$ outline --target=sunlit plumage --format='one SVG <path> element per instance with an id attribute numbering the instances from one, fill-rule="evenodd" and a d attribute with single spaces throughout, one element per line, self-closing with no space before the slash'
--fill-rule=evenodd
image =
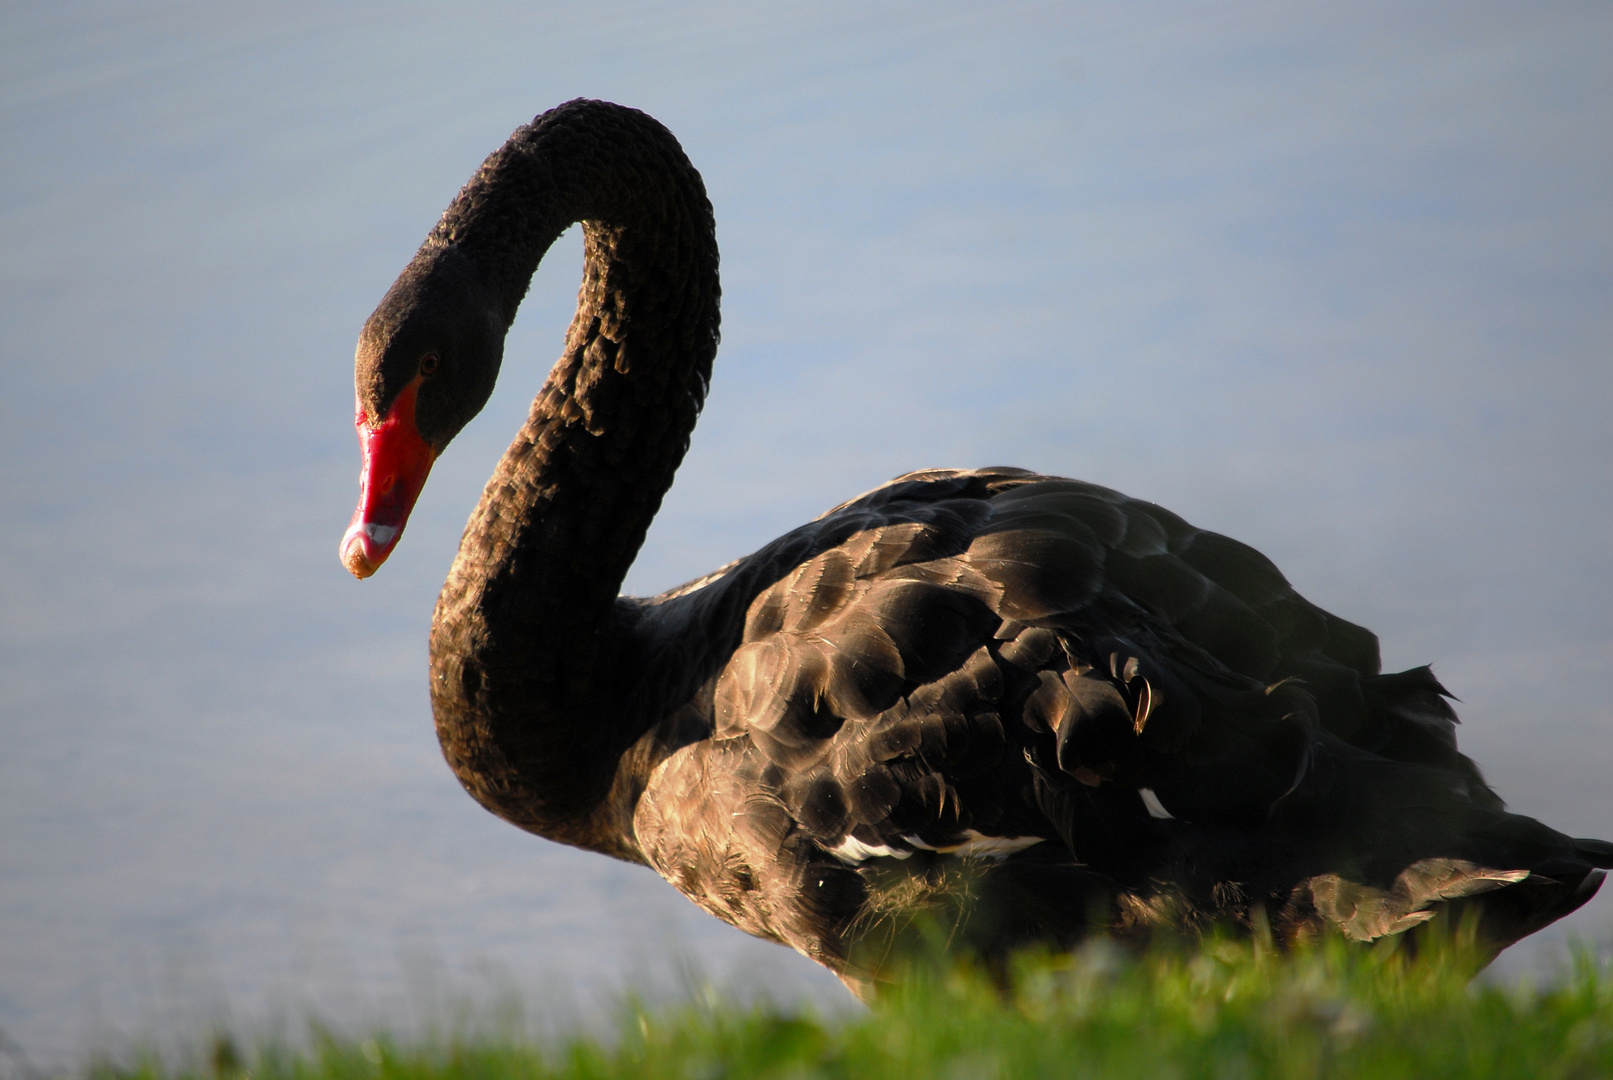
<path id="1" fill-rule="evenodd" d="M 357 361 L 358 419 L 367 457 L 364 496 L 343 544 L 343 561 L 364 577 L 389 554 L 430 463 L 492 392 L 506 331 L 542 253 L 574 221 L 584 222 L 585 274 L 566 348 L 473 514 L 432 625 L 431 694 L 444 753 L 469 792 L 492 811 L 542 836 L 650 865 L 700 906 L 750 933 L 792 946 L 867 994 L 910 940 L 927 933 L 993 963 L 1020 945 L 1068 946 L 1096 931 L 1137 939 L 1225 924 L 1293 940 L 1332 928 L 1357 941 L 1402 932 L 1448 906 L 1472 912 L 1483 939 L 1497 949 L 1584 904 L 1613 862 L 1613 845 L 1568 837 L 1506 810 L 1456 744 L 1449 696 L 1427 668 L 1382 674 L 1374 635 L 1305 601 L 1258 551 L 1100 486 L 1008 469 L 915 472 L 848 503 L 702 580 L 647 600 L 617 594 L 694 430 L 718 342 L 717 254 L 712 214 L 699 178 L 670 134 L 641 112 L 578 100 L 521 127 L 465 187 L 364 328 Z"/>

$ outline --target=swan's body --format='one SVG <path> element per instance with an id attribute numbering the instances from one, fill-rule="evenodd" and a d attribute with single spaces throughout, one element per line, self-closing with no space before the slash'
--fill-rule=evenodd
<path id="1" fill-rule="evenodd" d="M 365 577 L 389 554 L 433 458 L 489 396 L 507 329 L 540 256 L 566 226 L 584 221 L 587 267 L 567 347 L 481 499 L 442 594 L 432 632 L 431 692 L 444 753 L 468 791 L 490 810 L 534 833 L 651 866 L 703 908 L 753 934 L 791 945 L 865 992 L 918 917 L 938 920 L 954 945 L 993 958 L 1022 943 L 1069 945 L 1095 930 L 1141 935 L 1157 927 L 1266 923 L 1283 940 L 1334 927 L 1361 941 L 1408 929 L 1448 905 L 1476 909 L 1482 934 L 1498 948 L 1579 906 L 1596 891 L 1613 850 L 1509 813 L 1456 746 L 1447 695 L 1427 669 L 1381 675 L 1375 636 L 1308 603 L 1254 550 L 1102 487 L 1006 469 L 912 473 L 835 510 L 703 580 L 651 599 L 620 598 L 619 587 L 688 443 L 717 346 L 715 231 L 701 181 L 666 130 L 641 113 L 598 102 L 571 102 L 519 129 L 466 186 L 366 326 L 356 363 L 365 493 L 341 550 L 351 570 Z"/>

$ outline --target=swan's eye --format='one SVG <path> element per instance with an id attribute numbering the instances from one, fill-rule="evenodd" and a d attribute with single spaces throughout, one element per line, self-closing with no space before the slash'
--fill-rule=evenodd
<path id="1" fill-rule="evenodd" d="M 422 357 L 419 366 L 419 372 L 422 376 L 429 377 L 435 374 L 439 367 L 439 357 L 435 354 L 429 353 Z"/>

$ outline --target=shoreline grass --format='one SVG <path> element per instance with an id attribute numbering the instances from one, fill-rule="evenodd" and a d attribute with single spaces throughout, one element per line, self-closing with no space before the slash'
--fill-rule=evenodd
<path id="1" fill-rule="evenodd" d="M 1546 987 L 1503 986 L 1471 978 L 1478 967 L 1469 951 L 1448 943 L 1421 946 L 1415 959 L 1393 945 L 1367 948 L 1331 941 L 1297 953 L 1278 954 L 1247 941 L 1212 941 L 1192 950 L 1162 950 L 1139 958 L 1100 941 L 1069 956 L 1021 956 L 1006 979 L 957 963 L 923 963 L 867 1013 L 833 1018 L 765 1004 L 731 1005 L 707 994 L 665 1007 L 625 1003 L 609 1033 L 532 1039 L 513 1028 L 502 1033 L 471 1031 L 431 1040 L 349 1039 L 317 1033 L 305 1049 L 268 1045 L 247 1053 L 223 1036 L 191 1066 L 168 1066 L 153 1058 L 122 1065 L 104 1062 L 86 1070 L 90 1080 L 605 1080 L 612 1078 L 835 1077 L 1326 1078 L 1613 1077 L 1613 971 L 1580 952 L 1564 974 Z"/>

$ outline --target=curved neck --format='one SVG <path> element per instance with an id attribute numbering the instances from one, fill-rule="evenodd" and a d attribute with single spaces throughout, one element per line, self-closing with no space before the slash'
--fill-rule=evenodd
<path id="1" fill-rule="evenodd" d="M 717 342 L 719 293 L 714 225 L 701 180 L 669 132 L 642 113 L 601 103 L 573 102 L 537 119 L 491 156 L 447 211 L 426 246 L 455 247 L 471 259 L 511 320 L 542 254 L 576 220 L 584 224 L 586 268 L 563 354 L 541 389 L 526 422 L 486 486 L 439 599 L 431 639 L 432 702 L 445 755 L 469 791 L 489 809 L 526 828 L 566 841 L 631 856 L 630 822 L 598 820 L 627 749 L 659 718 L 631 692 L 631 631 L 617 594 L 686 449 L 702 403 Z"/>

